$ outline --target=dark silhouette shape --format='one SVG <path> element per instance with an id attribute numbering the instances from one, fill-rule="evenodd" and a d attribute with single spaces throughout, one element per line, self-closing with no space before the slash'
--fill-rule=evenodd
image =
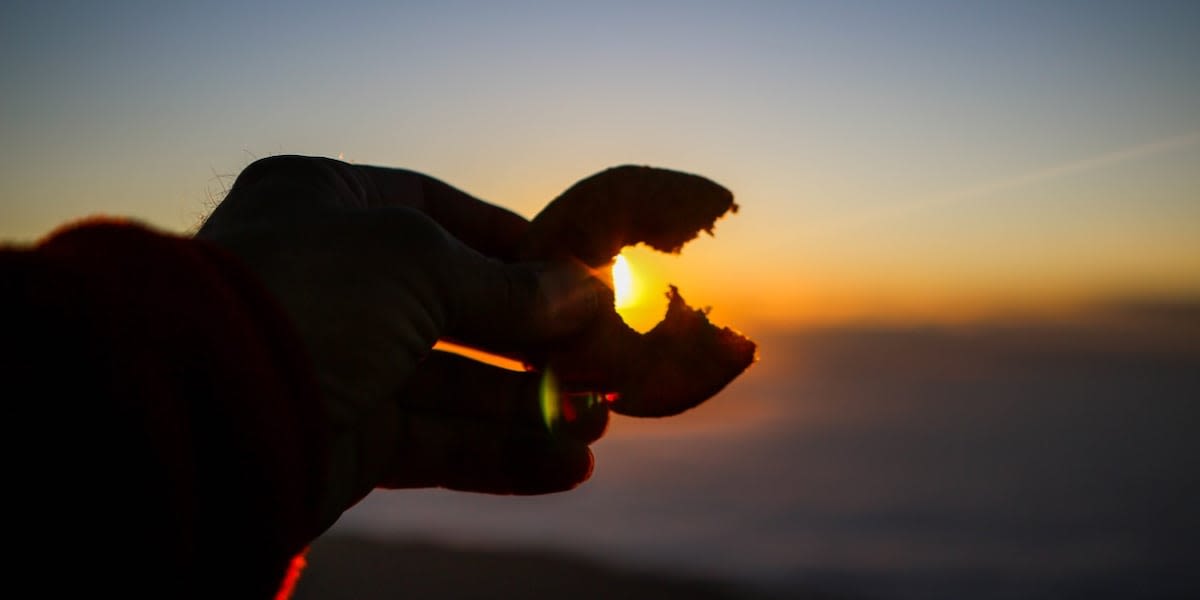
<path id="1" fill-rule="evenodd" d="M 114 591 L 126 597 L 273 597 L 296 555 L 373 488 L 436 487 L 499 494 L 539 494 L 573 489 L 593 470 L 590 443 L 602 434 L 608 416 L 605 403 L 583 402 L 563 407 L 572 422 L 549 429 L 543 421 L 539 373 L 511 372 L 430 349 L 440 337 L 519 356 L 534 355 L 573 336 L 594 318 L 606 291 L 584 266 L 569 260 L 511 262 L 529 222 L 419 173 L 295 156 L 261 159 L 246 168 L 194 239 L 162 234 L 133 223 L 99 219 L 70 226 L 33 247 L 0 250 L 8 422 L 11 427 L 5 465 L 18 524 L 12 542 L 23 552 L 9 568 L 19 580 L 38 580 L 48 565 L 66 565 L 71 574 L 53 582 L 56 596 Z"/>

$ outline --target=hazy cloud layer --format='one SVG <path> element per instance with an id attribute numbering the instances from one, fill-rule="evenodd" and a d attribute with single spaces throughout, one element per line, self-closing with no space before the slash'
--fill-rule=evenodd
<path id="1" fill-rule="evenodd" d="M 711 403 L 676 419 L 657 421 L 618 420 L 596 450 L 598 466 L 594 480 L 572 493 L 541 498 L 500 498 L 431 491 L 375 494 L 344 518 L 338 529 L 384 536 L 433 537 L 469 544 L 529 544 L 576 551 L 621 564 L 717 574 L 767 585 L 803 584 L 890 597 L 1023 596 L 1081 595 L 1142 596 L 1197 592 L 1200 490 L 1200 341 L 1192 311 L 1172 309 L 1096 325 L 1043 327 L 1009 325 L 970 330 L 824 330 L 763 339 L 763 361 Z"/>

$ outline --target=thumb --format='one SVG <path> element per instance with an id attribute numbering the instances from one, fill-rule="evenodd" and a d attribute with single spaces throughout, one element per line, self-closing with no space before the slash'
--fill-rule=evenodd
<path id="1" fill-rule="evenodd" d="M 552 262 L 507 264 L 483 256 L 472 251 L 461 262 L 455 276 L 447 282 L 448 298 L 451 309 L 447 332 L 448 337 L 495 351 L 515 350 L 542 343 L 574 333 L 592 320 L 603 307 L 612 305 L 612 291 L 585 265 L 574 259 L 563 259 Z"/>

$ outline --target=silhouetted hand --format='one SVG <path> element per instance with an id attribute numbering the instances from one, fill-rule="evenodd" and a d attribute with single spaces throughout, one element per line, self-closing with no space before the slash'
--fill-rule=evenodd
<path id="1" fill-rule="evenodd" d="M 597 312 L 601 285 L 580 264 L 507 263 L 528 223 L 522 217 L 474 198 L 432 178 L 409 171 L 351 165 L 327 159 L 291 156 L 261 159 L 244 170 L 225 199 L 196 235 L 232 250 L 257 272 L 291 317 L 310 354 L 322 390 L 335 452 L 328 476 L 327 525 L 375 487 L 444 487 L 482 492 L 532 494 L 570 489 L 588 478 L 593 461 L 587 444 L 599 436 L 608 417 L 603 405 L 592 406 L 573 435 L 550 434 L 539 407 L 539 374 L 504 370 L 450 354 L 430 351 L 437 340 L 447 338 L 497 352 L 519 353 L 580 329 Z"/>

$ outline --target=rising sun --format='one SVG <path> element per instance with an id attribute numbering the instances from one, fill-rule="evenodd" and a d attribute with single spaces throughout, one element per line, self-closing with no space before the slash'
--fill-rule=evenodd
<path id="1" fill-rule="evenodd" d="M 619 255 L 615 258 L 611 271 L 615 301 L 615 307 L 619 309 L 628 307 L 634 303 L 634 296 L 633 277 L 632 272 L 626 259 L 623 255 Z"/>

